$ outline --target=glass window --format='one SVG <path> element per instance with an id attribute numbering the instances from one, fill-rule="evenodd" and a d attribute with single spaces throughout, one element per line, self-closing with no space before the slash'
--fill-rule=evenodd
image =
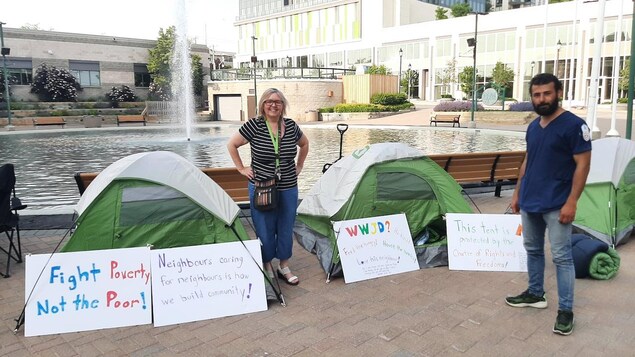
<path id="1" fill-rule="evenodd" d="M 33 72 L 32 67 L 32 63 L 31 59 L 27 59 L 7 58 L 7 63 L 8 78 L 12 85 L 28 85 L 32 83 Z"/>
<path id="2" fill-rule="evenodd" d="M 134 67 L 135 87 L 149 87 L 151 81 L 151 77 L 147 69 L 147 64 L 142 64 L 136 63 L 135 62 Z"/>
<path id="3" fill-rule="evenodd" d="M 72 74 L 77 78 L 81 86 L 100 86 L 101 84 L 100 79 L 99 62 L 83 61 L 69 61 L 69 69 Z"/>

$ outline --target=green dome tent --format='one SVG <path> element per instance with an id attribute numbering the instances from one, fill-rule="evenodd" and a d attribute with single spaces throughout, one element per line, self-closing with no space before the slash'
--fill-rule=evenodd
<path id="1" fill-rule="evenodd" d="M 583 232 L 612 246 L 624 243 L 631 235 L 635 226 L 635 142 L 620 138 L 604 138 L 593 141 L 593 147 L 590 170 L 583 193 L 578 201 L 576 218 L 573 224 L 575 229 Z"/>
<path id="2" fill-rule="evenodd" d="M 445 236 L 445 223 L 442 217 L 448 212 L 471 213 L 472 210 L 461 194 L 461 188 L 452 177 L 433 161 L 416 149 L 401 143 L 381 143 L 367 146 L 356 151 L 332 165 L 316 183 L 302 201 L 298 208 L 298 215 L 294 229 L 298 242 L 307 250 L 316 254 L 328 277 L 341 275 L 341 267 L 332 222 L 400 213 L 405 213 L 411 234 L 414 239 L 424 233 L 436 232 L 441 236 Z M 444 241 L 424 246 L 415 246 L 420 267 L 429 267 L 447 264 L 447 246 Z"/>
<path id="3" fill-rule="evenodd" d="M 238 217 L 240 209 L 227 193 L 190 162 L 173 152 L 157 151 L 130 155 L 115 162 L 100 173 L 83 194 L 76 208 L 78 216 L 76 228 L 61 251 L 65 252 L 145 246 L 149 244 L 157 248 L 167 248 L 244 240 L 250 239 Z"/>

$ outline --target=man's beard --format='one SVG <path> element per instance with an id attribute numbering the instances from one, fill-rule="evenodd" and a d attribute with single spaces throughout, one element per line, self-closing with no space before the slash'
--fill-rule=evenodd
<path id="1" fill-rule="evenodd" d="M 549 116 L 553 114 L 557 111 L 559 107 L 559 103 L 558 99 L 555 100 L 549 103 L 545 103 L 538 105 L 537 106 L 534 102 L 532 104 L 536 113 L 542 116 Z"/>

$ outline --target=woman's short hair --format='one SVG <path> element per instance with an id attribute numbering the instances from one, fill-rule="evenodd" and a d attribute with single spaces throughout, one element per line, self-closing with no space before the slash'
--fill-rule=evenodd
<path id="1" fill-rule="evenodd" d="M 289 105 L 288 101 L 282 92 L 275 88 L 270 88 L 265 90 L 262 94 L 258 103 L 258 115 L 264 117 L 265 115 L 264 108 L 265 104 L 264 102 L 270 98 L 273 94 L 277 94 L 283 104 L 281 115 L 284 117 L 286 114 L 286 110 Z"/>

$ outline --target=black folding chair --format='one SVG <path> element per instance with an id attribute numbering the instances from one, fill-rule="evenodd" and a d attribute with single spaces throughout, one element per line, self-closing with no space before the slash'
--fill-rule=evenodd
<path id="1" fill-rule="evenodd" d="M 7 254 L 7 262 L 5 274 L 0 273 L 0 275 L 6 278 L 10 276 L 10 264 L 12 259 L 18 263 L 22 263 L 22 257 L 19 224 L 19 216 L 17 211 L 28 207 L 22 204 L 20 200 L 15 193 L 15 184 L 16 180 L 14 167 L 11 163 L 0 166 L 0 233 L 5 233 L 9 244 L 7 249 L 0 245 L 0 250 Z"/>

